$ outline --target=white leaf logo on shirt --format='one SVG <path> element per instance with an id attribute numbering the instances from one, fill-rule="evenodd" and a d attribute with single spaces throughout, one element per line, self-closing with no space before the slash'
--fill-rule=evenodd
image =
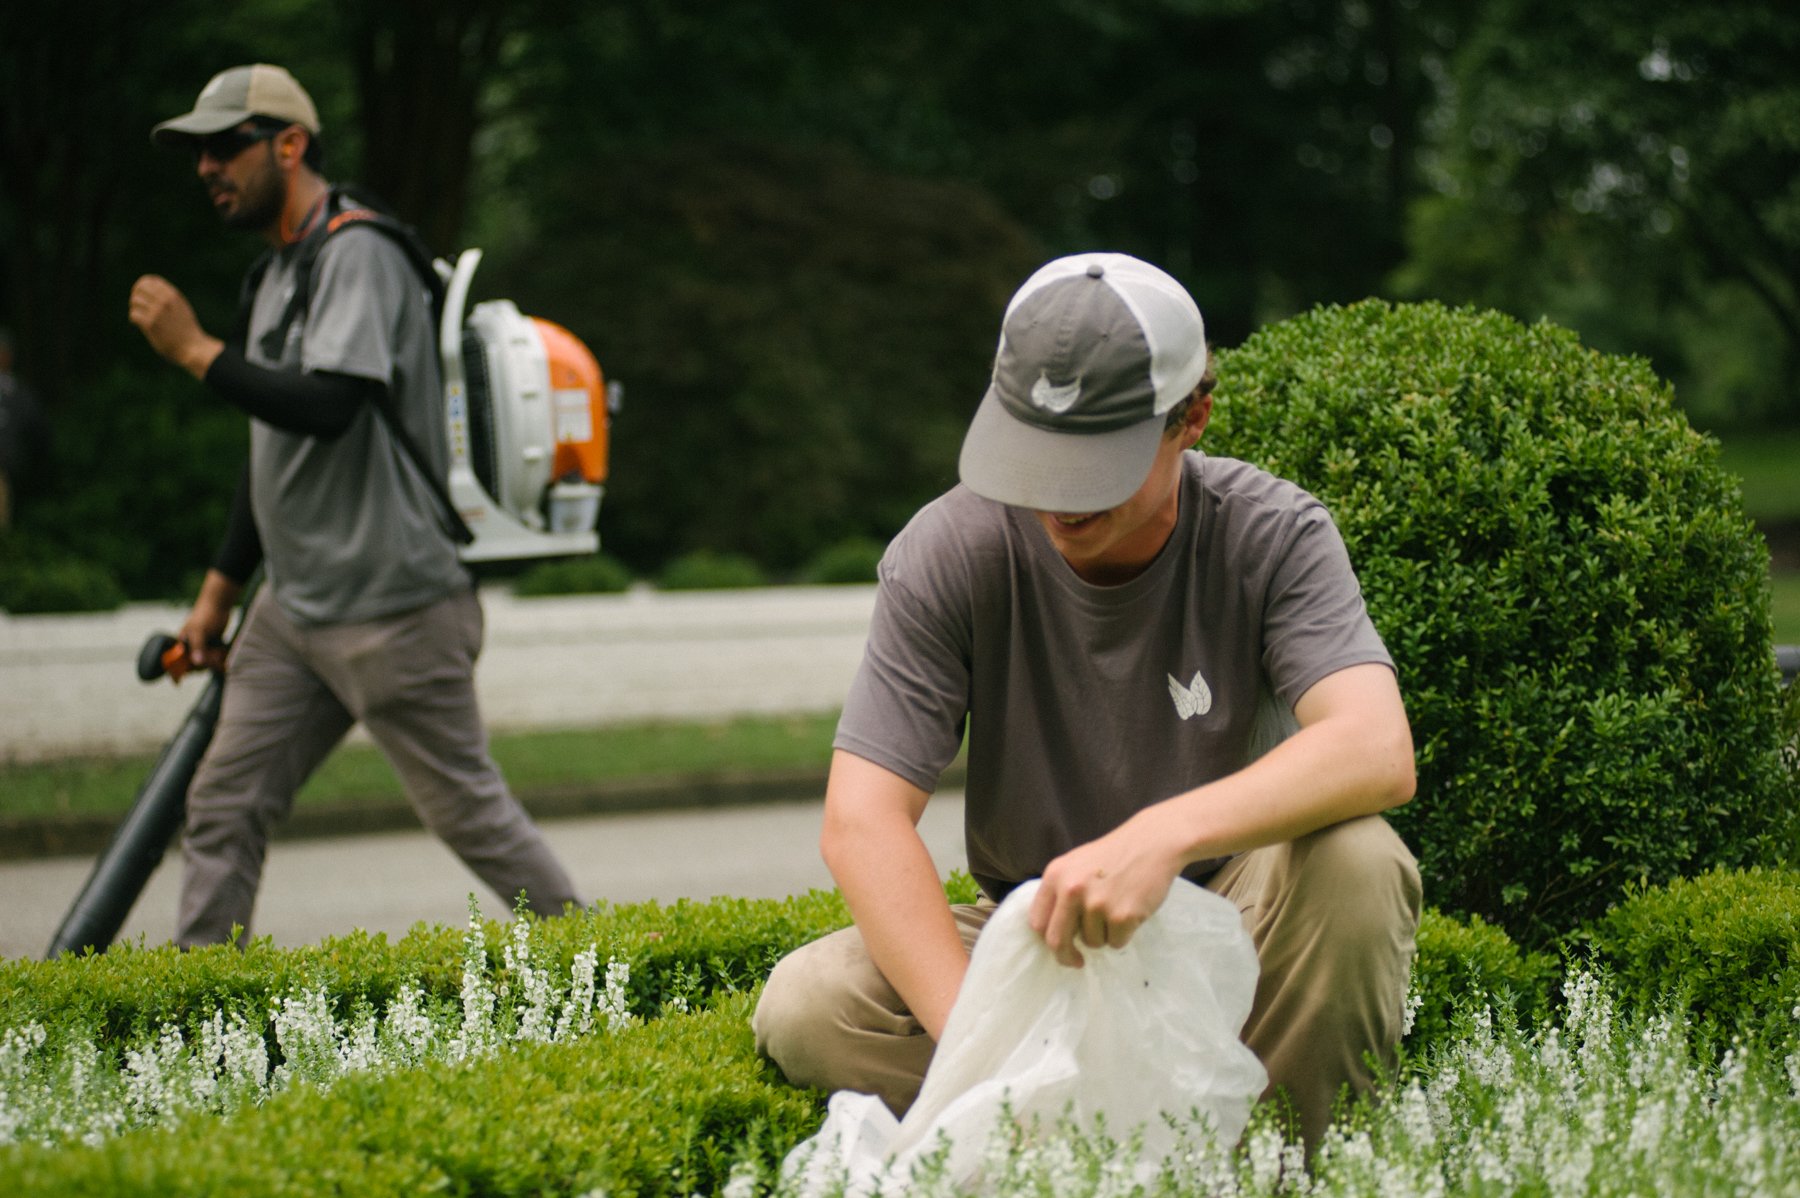
<path id="1" fill-rule="evenodd" d="M 1052 384 L 1045 374 L 1040 374 L 1040 378 L 1034 383 L 1030 392 L 1030 397 L 1033 403 L 1054 413 L 1066 412 L 1079 398 L 1081 393 L 1081 382 L 1079 378 L 1072 382 L 1060 385 Z"/>
<path id="2" fill-rule="evenodd" d="M 1184 687 L 1172 674 L 1167 676 L 1168 687 L 1176 709 L 1180 717 L 1184 721 L 1194 716 L 1209 713 L 1214 697 L 1201 672 L 1196 671 L 1190 683 Z"/>

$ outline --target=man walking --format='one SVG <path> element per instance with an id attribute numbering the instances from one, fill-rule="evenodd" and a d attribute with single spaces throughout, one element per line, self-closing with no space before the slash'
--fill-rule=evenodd
<path id="1" fill-rule="evenodd" d="M 1344 546 L 1322 505 L 1296 487 L 1244 463 L 1189 452 L 1210 418 L 1213 382 L 1200 312 L 1182 287 L 1157 268 L 1121 254 L 1083 254 L 1048 263 L 1021 287 L 1005 314 L 992 382 L 963 443 L 959 486 L 922 510 L 887 550 L 868 645 L 837 730 L 820 846 L 856 925 L 795 951 L 773 971 L 753 1019 L 759 1045 L 796 1084 L 878 1093 L 897 1114 L 911 1105 L 962 981 L 972 945 L 995 903 L 1020 882 L 1041 876 L 1030 923 L 1065 965 L 1127 942 L 1183 875 L 1234 901 L 1257 948 L 1262 972 L 1244 1035 L 1315 1145 L 1342 1087 L 1369 1085 L 1368 1056 L 1390 1057 L 1398 1041 L 1421 898 L 1415 861 L 1378 813 L 1412 797 L 1412 741 L 1390 659 L 1367 616 Z M 915 826 L 941 772 L 956 756 L 967 728 L 966 847 L 983 902 L 951 908 Z"/>
<path id="2" fill-rule="evenodd" d="M 188 796 L 178 944 L 226 942 L 236 924 L 248 929 L 271 826 L 289 810 L 295 791 L 359 719 L 396 770 L 420 819 L 508 904 L 521 892 L 538 914 L 558 914 L 578 900 L 570 879 L 506 785 L 489 754 L 472 682 L 482 637 L 482 612 L 432 484 L 396 440 L 402 427 L 437 470 L 445 465 L 439 368 L 429 294 L 403 250 L 378 229 L 348 227 L 317 247 L 304 313 L 290 309 L 299 248 L 324 233 L 341 202 L 323 176 L 319 118 L 309 94 L 281 67 L 259 64 L 225 70 L 205 85 L 192 111 L 155 126 L 154 141 L 190 151 L 211 203 L 227 227 L 258 233 L 272 249 L 248 303 L 245 344 L 228 345 L 202 328 L 184 294 L 162 277 L 144 275 L 132 288 L 128 315 L 155 351 L 251 416 L 251 452 L 221 547 L 179 636 L 196 665 L 225 668 L 220 640 L 249 577 L 260 562 L 266 575 L 232 648 L 221 718 Z"/>

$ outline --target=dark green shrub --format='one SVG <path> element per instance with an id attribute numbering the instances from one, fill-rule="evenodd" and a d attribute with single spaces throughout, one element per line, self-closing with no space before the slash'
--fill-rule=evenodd
<path id="1" fill-rule="evenodd" d="M 208 564 L 225 525 L 227 511 L 246 457 L 247 418 L 187 376 L 136 346 L 143 359 L 117 363 L 102 376 L 74 390 L 52 411 L 53 445 L 50 471 L 30 503 L 20 505 L 18 529 L 62 557 L 102 564 L 132 599 L 192 599 L 191 576 Z"/>
<path id="2" fill-rule="evenodd" d="M 1697 1017 L 1728 1031 L 1792 1030 L 1800 1004 L 1800 871 L 1751 869 L 1746 871 L 1717 870 L 1662 887 L 1639 890 L 1606 914 L 1589 932 L 1595 958 L 1609 970 L 1621 994 L 1646 1007 L 1671 998 L 1681 1002 Z"/>
<path id="3" fill-rule="evenodd" d="M 1711 441 L 1693 431 L 1673 407 L 1669 390 L 1641 360 L 1597 355 L 1551 324 L 1525 327 L 1500 314 L 1370 302 L 1316 311 L 1264 330 L 1221 358 L 1215 418 L 1203 444 L 1211 452 L 1249 460 L 1297 482 L 1329 505 L 1351 551 L 1374 620 L 1397 662 L 1418 748 L 1419 796 L 1392 819 L 1419 856 L 1429 902 L 1452 914 L 1479 914 L 1529 945 L 1541 945 L 1595 917 L 1633 881 L 1659 883 L 1715 865 L 1791 860 L 1799 808 L 1793 771 L 1783 764 L 1764 548 Z"/>
<path id="4" fill-rule="evenodd" d="M 1549 954 L 1523 952 L 1503 931 L 1474 915 L 1465 923 L 1428 908 L 1423 914 L 1417 940 L 1412 987 L 1417 1003 L 1411 1029 L 1404 1042 L 1407 1052 L 1417 1059 L 1448 1042 L 1454 1030 L 1457 1010 L 1483 1004 L 1496 1009 L 1509 1006 L 1523 1024 L 1534 1023 L 1548 1011 L 1551 987 L 1559 980 L 1560 962 Z"/>
<path id="5" fill-rule="evenodd" d="M 761 566 L 746 556 L 701 549 L 681 556 L 666 566 L 658 582 L 659 588 L 665 590 L 691 590 L 748 588 L 766 585 L 767 578 Z"/>
<path id="6" fill-rule="evenodd" d="M 53 549 L 19 533 L 0 535 L 0 609 L 15 614 L 106 611 L 119 607 L 128 599 L 115 574 L 106 565 Z"/>
<path id="7" fill-rule="evenodd" d="M 874 583 L 877 578 L 877 568 L 886 547 L 880 542 L 866 537 L 854 537 L 839 542 L 822 551 L 808 562 L 802 572 L 803 581 L 814 584 L 845 584 Z"/>
<path id="8" fill-rule="evenodd" d="M 603 553 L 558 559 L 537 564 L 515 579 L 512 585 L 513 592 L 521 596 L 544 596 L 591 593 L 619 593 L 628 589 L 633 580 L 630 570 L 615 558 Z"/>

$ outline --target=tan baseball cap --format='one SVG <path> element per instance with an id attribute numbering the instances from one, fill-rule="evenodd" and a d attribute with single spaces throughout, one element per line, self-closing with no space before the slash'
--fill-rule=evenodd
<path id="1" fill-rule="evenodd" d="M 151 139 L 164 145 L 191 137 L 203 137 L 229 129 L 252 117 L 266 117 L 302 126 L 316 134 L 321 130 L 318 114 L 311 98 L 286 69 L 266 63 L 234 67 L 215 75 L 200 92 L 192 111 L 154 126 Z"/>

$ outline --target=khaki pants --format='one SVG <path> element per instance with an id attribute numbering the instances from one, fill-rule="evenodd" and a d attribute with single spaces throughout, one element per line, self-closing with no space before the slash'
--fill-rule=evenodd
<path id="1" fill-rule="evenodd" d="M 509 906 L 522 890 L 534 912 L 553 916 L 578 899 L 568 876 L 507 786 L 488 752 L 471 677 L 483 636 L 483 617 L 474 591 L 462 591 L 423 608 L 371 621 L 311 626 L 295 624 L 263 588 L 233 646 L 218 728 L 189 791 L 183 849 L 185 868 L 176 943 L 186 946 L 224 942 L 234 923 L 248 930 L 271 829 L 291 808 L 294 793 L 359 719 L 395 770 L 419 817 Z"/>
<path id="2" fill-rule="evenodd" d="M 1245 853 L 1222 867 L 1206 886 L 1236 904 L 1259 955 L 1260 973 L 1255 999 L 1242 1036 L 1271 1075 L 1267 1097 L 1284 1090 L 1308 1144 L 1317 1145 L 1341 1088 L 1364 1091 L 1373 1080 L 1365 1055 L 1389 1063 L 1398 1044 L 1421 901 L 1420 879 L 1412 855 L 1383 818 L 1364 817 L 1320 830 L 1298 840 Z M 776 965 L 752 1018 L 757 1044 L 797 1086 L 875 1092 L 900 1116 L 915 1099 L 935 1045 L 871 961 L 854 926 L 799 948 Z M 987 902 L 953 908 L 965 945 L 973 945 L 994 906 Z"/>

